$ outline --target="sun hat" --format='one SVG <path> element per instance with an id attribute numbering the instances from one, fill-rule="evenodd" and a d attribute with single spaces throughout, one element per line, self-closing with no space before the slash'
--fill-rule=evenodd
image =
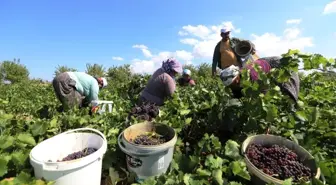
<path id="1" fill-rule="evenodd" d="M 108 83 L 106 78 L 102 77 L 101 78 L 101 79 L 103 83 L 103 87 L 106 87 Z"/>
<path id="2" fill-rule="evenodd" d="M 221 29 L 221 33 L 226 33 L 231 32 L 231 29 L 228 27 Z"/>
<path id="3" fill-rule="evenodd" d="M 184 69 L 183 72 L 183 74 L 191 76 L 191 71 L 188 69 Z"/>

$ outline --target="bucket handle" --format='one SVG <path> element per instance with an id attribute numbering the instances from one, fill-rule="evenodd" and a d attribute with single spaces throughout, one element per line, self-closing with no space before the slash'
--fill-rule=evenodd
<path id="1" fill-rule="evenodd" d="M 322 180 L 323 184 L 326 184 L 326 180 L 322 172 L 321 171 L 320 178 Z"/>
<path id="2" fill-rule="evenodd" d="M 141 157 L 142 155 L 142 157 L 151 155 L 155 155 L 163 152 L 164 151 L 166 153 L 168 152 L 168 148 L 167 151 L 165 148 L 165 151 L 163 150 L 155 151 L 147 153 L 141 153 L 131 152 L 126 149 L 123 145 L 122 140 L 121 138 L 124 132 L 123 132 L 119 134 L 118 139 L 118 144 L 121 150 L 125 153 L 132 156 L 137 156 Z"/>
<path id="3" fill-rule="evenodd" d="M 90 131 L 94 132 L 102 137 L 105 142 L 107 143 L 107 141 L 105 135 L 98 130 L 90 128 L 78 128 L 76 129 L 75 129 L 64 132 L 60 134 L 59 135 L 59 136 L 72 133 L 79 131 Z"/>

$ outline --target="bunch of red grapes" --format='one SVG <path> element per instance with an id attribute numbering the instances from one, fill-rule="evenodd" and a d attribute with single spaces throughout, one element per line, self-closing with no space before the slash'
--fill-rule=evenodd
<path id="1" fill-rule="evenodd" d="M 77 159 L 82 158 L 91 154 L 95 152 L 96 151 L 98 150 L 94 148 L 86 148 L 81 151 L 75 152 L 71 154 L 70 154 L 64 158 L 63 157 L 62 162 L 67 161 L 69 161 Z"/>
<path id="2" fill-rule="evenodd" d="M 312 178 L 312 173 L 310 169 L 301 163 L 297 154 L 285 147 L 277 145 L 267 146 L 263 146 L 259 144 L 251 144 L 247 150 L 247 156 L 254 166 L 255 166 L 261 170 L 265 173 L 278 179 L 283 180 L 290 178 L 295 182 L 297 182 L 301 179 L 302 180 L 307 181 Z"/>
<path id="3" fill-rule="evenodd" d="M 137 105 L 131 109 L 129 116 L 134 116 L 136 118 L 141 120 L 152 121 L 152 119 L 156 117 L 159 113 L 159 106 L 156 106 L 154 103 L 146 102 L 140 105 Z"/>

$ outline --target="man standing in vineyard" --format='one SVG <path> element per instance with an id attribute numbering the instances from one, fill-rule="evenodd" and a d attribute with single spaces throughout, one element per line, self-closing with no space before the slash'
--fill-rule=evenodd
<path id="1" fill-rule="evenodd" d="M 195 81 L 191 78 L 191 71 L 189 69 L 185 69 L 184 68 L 183 73 L 182 77 L 181 77 L 177 80 L 179 84 L 179 85 L 184 86 L 189 86 L 187 85 L 193 86 L 195 85 Z"/>
<path id="2" fill-rule="evenodd" d="M 107 86 L 107 82 L 106 78 L 96 78 L 90 75 L 83 72 L 65 72 L 56 76 L 53 81 L 53 86 L 57 97 L 61 102 L 64 110 L 66 110 L 73 107 L 78 106 L 79 108 L 88 106 L 93 100 L 98 100 L 98 94 L 100 89 Z M 91 112 L 96 112 L 97 108 L 97 105 L 93 105 Z"/>
<path id="3" fill-rule="evenodd" d="M 175 91 L 176 86 L 175 82 L 175 78 L 178 73 L 182 73 L 182 65 L 176 59 L 170 58 L 169 59 L 165 61 L 162 63 L 162 67 L 155 71 L 153 75 L 152 75 L 145 88 L 141 93 L 140 98 L 138 104 L 142 104 L 144 102 L 149 102 L 154 103 L 159 106 L 163 105 L 166 98 L 171 96 Z"/>
<path id="4" fill-rule="evenodd" d="M 214 50 L 212 66 L 212 75 L 216 77 L 216 67 L 219 67 L 220 69 L 224 69 L 232 65 L 242 67 L 242 63 L 241 59 L 235 52 L 235 46 L 243 40 L 234 37 L 230 38 L 231 29 L 229 28 L 223 28 L 225 29 L 221 29 L 221 34 L 222 40 L 217 43 Z M 255 55 L 255 47 L 254 45 L 251 41 L 252 49 L 251 55 L 252 53 L 253 58 L 257 59 L 259 57 Z"/>
<path id="5" fill-rule="evenodd" d="M 225 86 L 229 86 L 233 91 L 234 95 L 235 98 L 239 98 L 242 97 L 240 82 L 241 81 L 240 68 L 236 66 L 232 65 L 231 66 L 221 71 L 220 77 L 223 82 Z M 250 63 L 244 67 L 244 68 L 248 69 L 250 73 L 250 77 L 252 81 L 258 81 L 258 72 L 253 68 L 253 64 L 261 67 L 261 71 L 265 73 L 269 73 L 270 72 L 272 68 L 279 68 L 281 65 L 281 58 L 279 57 L 264 57 L 266 58 L 261 58 L 255 61 Z M 299 90 L 300 84 L 300 80 L 297 72 L 292 72 L 291 76 L 288 82 L 281 84 L 277 84 L 280 86 L 281 90 L 287 94 L 296 102 L 298 101 Z"/>

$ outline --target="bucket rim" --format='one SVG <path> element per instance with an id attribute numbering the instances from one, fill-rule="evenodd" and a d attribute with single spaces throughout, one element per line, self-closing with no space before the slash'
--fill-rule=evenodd
<path id="1" fill-rule="evenodd" d="M 252 144 L 250 143 L 246 143 L 248 142 L 253 138 L 263 136 L 270 137 L 281 138 L 282 140 L 286 140 L 298 146 L 306 152 L 314 159 L 314 157 L 304 148 L 300 145 L 284 137 L 270 134 L 258 134 L 256 135 L 250 136 L 246 138 L 243 142 L 241 146 L 241 151 L 244 157 L 244 160 L 248 163 L 247 168 L 249 168 L 249 164 L 253 168 L 257 170 L 257 172 L 267 178 L 269 178 L 267 179 L 276 183 L 283 184 L 284 180 L 278 179 L 269 175 L 265 173 L 254 165 L 249 159 L 247 156 L 245 149 L 247 149 L 248 145 Z M 318 179 L 320 177 L 321 173 L 320 169 L 318 166 L 316 169 L 316 173 L 314 177 Z M 310 181 L 305 181 L 308 182 L 308 183 L 312 181 L 312 179 L 308 180 Z M 246 144 L 246 147 L 242 147 L 245 146 Z M 255 175 L 257 175 L 256 173 Z"/>
<path id="2" fill-rule="evenodd" d="M 124 140 L 129 144 L 135 147 L 141 148 L 142 149 L 157 148 L 166 147 L 166 146 L 174 143 L 174 146 L 177 140 L 177 135 L 175 129 L 168 125 L 162 123 L 150 122 L 146 121 L 144 122 L 138 123 L 130 126 L 123 130 L 122 132 L 122 136 L 123 140 Z M 135 125 L 139 125 L 140 124 L 149 124 L 162 125 L 167 126 L 167 127 L 172 129 L 174 133 L 174 137 L 172 138 L 168 141 L 164 143 L 156 145 L 146 145 L 136 144 L 127 140 L 125 136 L 125 131 L 131 127 Z"/>

